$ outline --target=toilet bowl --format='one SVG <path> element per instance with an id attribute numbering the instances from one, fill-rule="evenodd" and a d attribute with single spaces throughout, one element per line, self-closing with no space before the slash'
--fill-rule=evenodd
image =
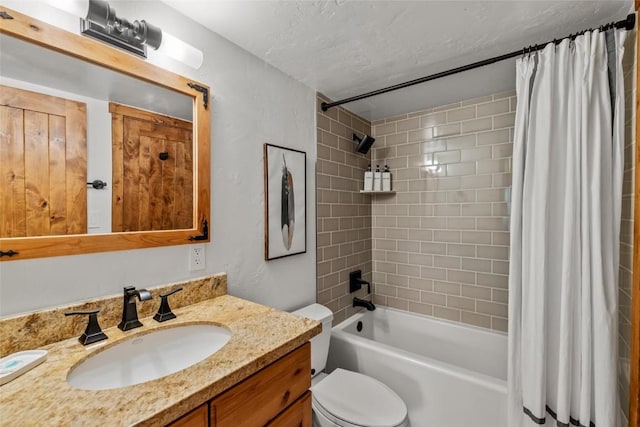
<path id="1" fill-rule="evenodd" d="M 325 367 L 328 354 L 333 315 L 329 309 L 319 304 L 313 304 L 293 312 L 293 314 L 322 322 L 323 332 L 311 340 L 312 390 L 313 427 L 408 427 L 407 407 L 405 403 L 396 393 L 383 383 L 373 378 L 363 374 L 338 368 L 329 374 L 323 372 Z"/>
<path id="2" fill-rule="evenodd" d="M 322 379 L 311 386 L 314 427 L 363 427 L 403 427 L 407 425 L 407 407 L 400 397 L 383 383 L 366 375 L 338 368 L 328 375 L 324 374 Z"/>

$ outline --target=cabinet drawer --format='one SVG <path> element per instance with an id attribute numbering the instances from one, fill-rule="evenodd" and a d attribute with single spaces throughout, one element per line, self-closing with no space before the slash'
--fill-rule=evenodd
<path id="1" fill-rule="evenodd" d="M 310 353 L 310 344 L 307 343 L 263 369 L 213 400 L 211 404 L 211 423 L 217 427 L 250 427 L 263 426 L 309 389 L 311 380 Z"/>
<path id="2" fill-rule="evenodd" d="M 312 427 L 312 405 L 311 392 L 308 391 L 300 398 L 275 419 L 268 424 L 267 427 Z"/>
<path id="3" fill-rule="evenodd" d="M 198 407 L 182 417 L 168 425 L 168 427 L 209 427 L 208 410 L 208 406 L 209 405 L 205 404 Z"/>

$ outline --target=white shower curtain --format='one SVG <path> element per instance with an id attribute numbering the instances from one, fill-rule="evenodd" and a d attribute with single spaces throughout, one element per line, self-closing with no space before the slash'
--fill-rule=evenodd
<path id="1" fill-rule="evenodd" d="M 556 46 L 552 42 L 540 52 L 525 56 L 517 61 L 517 104 L 514 139 L 509 290 L 509 427 L 552 426 L 619 427 L 616 379 L 617 341 L 617 280 L 624 124 L 624 96 L 622 72 L 625 32 L 616 30 L 608 34 L 615 47 L 608 55 L 606 35 L 598 31 L 588 32 L 572 41 L 566 39 Z"/>

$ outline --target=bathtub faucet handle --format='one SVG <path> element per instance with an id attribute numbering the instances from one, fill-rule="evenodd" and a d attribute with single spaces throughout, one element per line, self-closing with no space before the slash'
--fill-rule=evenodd
<path id="1" fill-rule="evenodd" d="M 354 292 L 361 289 L 362 285 L 367 285 L 369 295 L 371 292 L 371 287 L 370 283 L 362 279 L 362 270 L 357 270 L 349 273 L 350 282 L 350 293 Z"/>

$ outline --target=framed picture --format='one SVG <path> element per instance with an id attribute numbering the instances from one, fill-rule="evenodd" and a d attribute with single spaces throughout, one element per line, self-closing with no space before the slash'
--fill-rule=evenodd
<path id="1" fill-rule="evenodd" d="M 269 144 L 264 144 L 264 180 L 265 202 L 265 259 L 270 260 L 307 252 L 306 251 L 306 152 Z"/>

